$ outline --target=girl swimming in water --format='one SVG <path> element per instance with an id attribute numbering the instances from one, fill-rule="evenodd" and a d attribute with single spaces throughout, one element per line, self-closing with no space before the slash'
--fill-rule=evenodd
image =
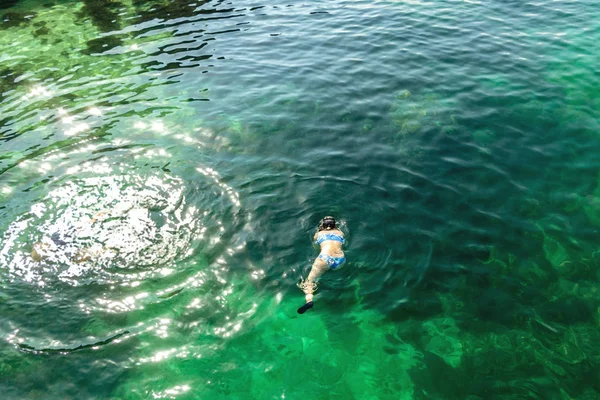
<path id="1" fill-rule="evenodd" d="M 313 263 L 312 267 L 307 279 L 298 284 L 305 294 L 306 303 L 298 309 L 298 313 L 302 314 L 314 306 L 313 299 L 313 294 L 316 289 L 316 280 L 324 273 L 329 270 L 336 270 L 346 261 L 342 250 L 342 246 L 345 242 L 343 234 L 336 226 L 336 221 L 332 216 L 327 216 L 320 221 L 318 229 L 313 238 L 316 244 L 320 246 L 320 253 Z"/>

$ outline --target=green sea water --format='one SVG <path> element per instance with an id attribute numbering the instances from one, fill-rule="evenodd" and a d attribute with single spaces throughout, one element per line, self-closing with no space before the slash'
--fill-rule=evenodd
<path id="1" fill-rule="evenodd" d="M 256 1 L 102 0 L 70 1 L 8 0 L 0 2 L 0 392 L 3 399 L 575 399 L 600 399 L 600 254 L 597 247 L 600 224 L 600 74 L 600 5 L 593 0 L 487 1 L 438 0 L 263 2 Z M 335 215 L 346 234 L 346 266 L 321 278 L 312 311 L 297 315 L 304 296 L 295 283 L 307 274 L 317 252 L 310 242 L 320 218 Z"/>

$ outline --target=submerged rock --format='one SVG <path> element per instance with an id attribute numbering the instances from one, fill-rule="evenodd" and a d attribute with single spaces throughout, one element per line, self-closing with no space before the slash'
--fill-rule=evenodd
<path id="1" fill-rule="evenodd" d="M 546 258 L 550 263 L 555 268 L 563 266 L 569 259 L 566 251 L 564 247 L 556 240 L 548 236 L 544 236 L 543 248 Z"/>
<path id="2" fill-rule="evenodd" d="M 559 270 L 564 267 L 571 262 L 571 261 L 567 252 L 563 245 L 557 240 L 550 236 L 546 234 L 543 228 L 538 224 L 537 226 L 542 233 L 543 237 L 543 251 L 545 256 L 547 260 L 555 269 Z"/>
<path id="3" fill-rule="evenodd" d="M 38 262 L 42 261 L 43 259 L 47 257 L 47 253 L 49 249 L 49 246 L 45 243 L 41 242 L 37 242 L 39 243 L 36 243 L 32 246 L 31 257 L 33 261 Z"/>
<path id="4" fill-rule="evenodd" d="M 538 285 L 543 283 L 546 288 L 549 285 L 553 278 L 549 271 L 539 266 L 539 264 L 532 260 L 525 259 L 519 262 L 515 271 L 517 275 L 522 282 L 527 285 Z"/>
<path id="5" fill-rule="evenodd" d="M 600 226 L 600 197 L 593 195 L 589 195 L 584 198 L 583 202 L 583 209 L 588 219 L 592 224 L 596 226 Z M 596 194 L 596 191 L 593 193 Z"/>
<path id="6" fill-rule="evenodd" d="M 460 330 L 457 326 L 454 319 L 450 318 L 439 318 L 425 322 L 423 325 L 428 335 L 421 340 L 425 343 L 424 349 L 440 357 L 451 367 L 456 368 L 460 365 L 463 353 L 463 346 L 460 338 Z"/>
<path id="7" fill-rule="evenodd" d="M 584 197 L 578 196 L 575 198 L 579 201 L 577 205 L 581 204 L 584 212 L 588 219 L 590 223 L 596 226 L 600 226 L 600 174 L 597 179 L 596 187 L 592 193 Z"/>
<path id="8" fill-rule="evenodd" d="M 404 136 L 416 133 L 426 129 L 435 129 L 447 133 L 452 133 L 459 128 L 453 115 L 449 115 L 445 111 L 446 106 L 439 100 L 439 96 L 434 94 L 414 95 L 408 90 L 402 90 L 396 94 L 395 98 L 390 107 L 390 116 L 393 122 L 399 129 L 396 136 Z"/>
<path id="9" fill-rule="evenodd" d="M 50 32 L 50 30 L 45 26 L 43 26 L 33 32 L 34 36 L 35 37 L 44 36 L 49 34 Z"/>
<path id="10" fill-rule="evenodd" d="M 480 145 L 485 146 L 489 145 L 490 144 L 496 139 L 495 134 L 494 132 L 488 129 L 482 129 L 472 132 L 472 137 L 475 142 Z"/>

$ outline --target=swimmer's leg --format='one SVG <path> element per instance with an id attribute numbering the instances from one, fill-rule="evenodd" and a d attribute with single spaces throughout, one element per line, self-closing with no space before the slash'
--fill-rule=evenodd
<path id="1" fill-rule="evenodd" d="M 302 288 L 306 295 L 306 300 L 307 302 L 312 300 L 313 295 L 316 285 L 316 280 L 331 268 L 329 266 L 323 259 L 317 258 L 313 264 L 313 265 L 305 283 L 305 288 Z"/>
<path id="2" fill-rule="evenodd" d="M 313 294 L 316 286 L 315 281 L 328 270 L 330 269 L 329 265 L 323 260 L 318 257 L 314 262 L 311 269 L 307 279 L 302 283 L 301 288 L 305 294 L 305 298 L 306 302 L 303 306 L 298 309 L 298 313 L 302 314 L 314 306 L 313 299 Z"/>

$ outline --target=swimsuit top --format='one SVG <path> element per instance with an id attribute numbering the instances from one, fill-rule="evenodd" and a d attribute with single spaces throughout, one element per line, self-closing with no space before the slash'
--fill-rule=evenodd
<path id="1" fill-rule="evenodd" d="M 315 243 L 319 245 L 325 241 L 330 240 L 337 241 L 343 244 L 345 243 L 345 242 L 344 238 L 340 235 L 332 233 L 326 233 L 318 235 L 317 239 Z"/>

